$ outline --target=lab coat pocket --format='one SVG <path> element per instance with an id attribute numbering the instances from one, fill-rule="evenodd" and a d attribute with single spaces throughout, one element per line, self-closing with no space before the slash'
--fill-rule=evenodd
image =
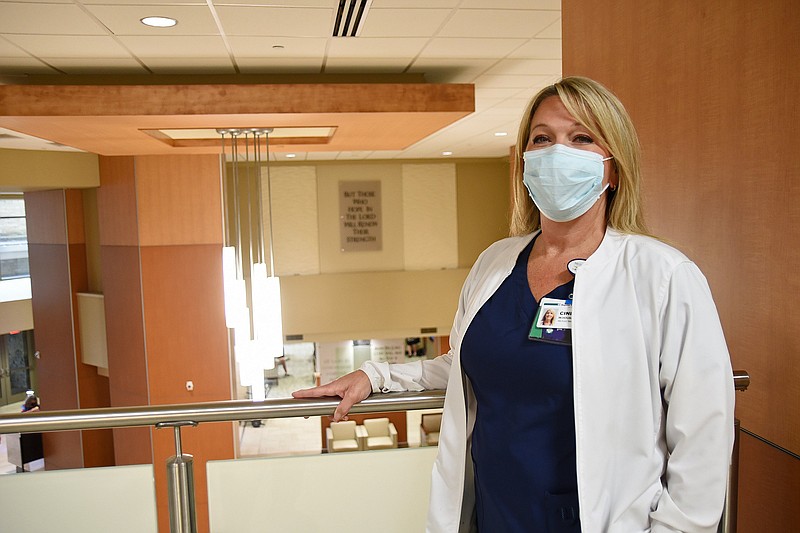
<path id="1" fill-rule="evenodd" d="M 573 492 L 556 494 L 546 493 L 547 532 L 552 533 L 580 533 L 581 529 L 580 524 L 578 500 L 578 492 Z"/>

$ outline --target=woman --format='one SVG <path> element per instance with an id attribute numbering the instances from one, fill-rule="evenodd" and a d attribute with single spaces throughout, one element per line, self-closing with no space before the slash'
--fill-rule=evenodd
<path id="1" fill-rule="evenodd" d="M 552 326 L 554 322 L 555 316 L 554 312 L 550 309 L 547 309 L 544 314 L 542 321 L 542 326 Z"/>
<path id="2" fill-rule="evenodd" d="M 640 206 L 639 144 L 628 114 L 614 95 L 592 80 L 572 76 L 542 90 L 528 106 L 517 140 L 518 165 L 510 237 L 494 244 L 481 254 L 465 281 L 450 338 L 451 351 L 433 360 L 397 365 L 367 361 L 361 369 L 319 388 L 296 392 L 295 397 L 337 395 L 342 398 L 333 419 L 342 419 L 353 404 L 377 392 L 447 388 L 437 459 L 433 470 L 428 532 L 482 531 L 570 531 L 622 533 L 645 532 L 714 532 L 722 513 L 733 434 L 733 384 L 729 358 L 718 316 L 706 280 L 695 265 L 676 250 L 647 235 Z M 564 342 L 543 342 L 533 321 L 543 300 L 572 319 Z M 611 323 L 603 317 L 621 317 Z"/>

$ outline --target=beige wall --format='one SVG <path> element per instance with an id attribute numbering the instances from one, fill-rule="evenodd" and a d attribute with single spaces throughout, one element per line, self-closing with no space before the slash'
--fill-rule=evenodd
<path id="1" fill-rule="evenodd" d="M 12 331 L 24 331 L 33 329 L 33 319 L 32 308 L 30 299 L 22 300 L 4 302 L 0 302 L 0 333 L 6 333 Z"/>
<path id="2" fill-rule="evenodd" d="M 468 270 L 480 252 L 493 242 L 507 235 L 508 181 L 509 170 L 507 159 L 492 160 L 339 162 L 283 164 L 271 166 L 269 187 L 264 179 L 262 186 L 266 240 L 269 232 L 269 191 L 275 203 L 271 217 L 275 235 L 274 247 L 276 271 L 281 277 L 285 335 L 302 335 L 304 340 L 331 341 L 358 338 L 388 338 L 418 335 L 421 328 L 436 328 L 439 335 L 449 334 L 461 286 Z M 340 248 L 339 219 L 339 182 L 350 181 L 381 181 L 383 250 L 370 252 L 342 252 Z"/>
<path id="3" fill-rule="evenodd" d="M 11 191 L 25 191 L 47 189 L 57 189 L 99 187 L 99 173 L 97 156 L 93 154 L 73 152 L 41 151 L 0 149 L 0 190 Z"/>

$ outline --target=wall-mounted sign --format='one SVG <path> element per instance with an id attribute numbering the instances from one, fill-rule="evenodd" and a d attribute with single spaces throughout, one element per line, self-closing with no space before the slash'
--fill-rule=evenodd
<path id="1" fill-rule="evenodd" d="M 380 251 L 382 247 L 381 202 L 381 181 L 339 181 L 340 247 L 342 252 L 363 251 Z"/>

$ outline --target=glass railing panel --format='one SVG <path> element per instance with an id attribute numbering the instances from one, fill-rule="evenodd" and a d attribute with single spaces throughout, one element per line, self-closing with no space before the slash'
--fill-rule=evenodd
<path id="1" fill-rule="evenodd" d="M 307 456 L 210 461 L 207 465 L 210 529 L 215 533 L 228 533 L 248 531 L 281 532 L 294 531 L 323 531 L 334 533 L 361 531 L 380 531 L 384 533 L 405 533 L 425 530 L 432 467 L 437 447 L 422 447 L 340 453 Z"/>
<path id="2" fill-rule="evenodd" d="M 157 533 L 156 504 L 153 465 L 148 465 L 125 466 L 49 471 L 0 476 L 0 531 L 79 533 L 109 531 L 111 527 L 115 533 Z"/>

